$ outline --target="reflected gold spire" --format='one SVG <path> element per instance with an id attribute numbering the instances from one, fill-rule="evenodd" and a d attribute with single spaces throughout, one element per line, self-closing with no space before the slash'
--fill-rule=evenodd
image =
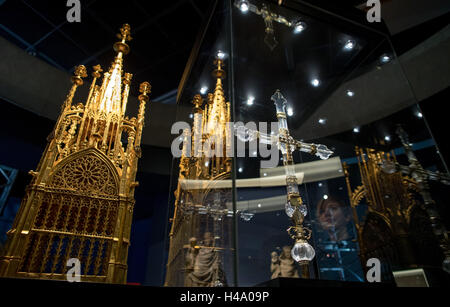
<path id="1" fill-rule="evenodd" d="M 227 123 L 230 119 L 230 104 L 226 102 L 222 84 L 225 75 L 223 60 L 218 59 L 214 62 L 215 68 L 211 75 L 216 79 L 216 85 L 213 93 L 208 93 L 204 101 L 200 94 L 195 95 L 192 100 L 193 108 L 193 126 L 192 131 L 187 130 L 183 131 L 184 141 L 182 155 L 179 166 L 178 186 L 175 192 L 175 207 L 170 234 L 170 245 L 166 279 L 165 284 L 171 286 L 191 286 L 189 271 L 185 269 L 184 246 L 189 238 L 202 238 L 208 233 L 213 233 L 215 250 L 227 250 L 231 244 L 225 240 L 229 237 L 222 228 L 231 226 L 230 219 L 226 218 L 229 214 L 226 204 L 230 197 L 230 190 L 213 188 L 218 180 L 229 179 L 231 172 L 231 157 L 227 157 L 227 146 L 231 146 L 231 131 L 227 131 Z M 217 271 L 209 278 L 199 278 L 194 284 L 200 286 L 213 286 L 219 284 L 225 284 L 224 276 L 221 272 L 221 265 L 217 264 Z M 184 186 L 187 181 L 206 181 L 204 188 L 198 189 L 189 189 Z M 207 229 L 202 229 L 200 225 L 207 225 Z"/>

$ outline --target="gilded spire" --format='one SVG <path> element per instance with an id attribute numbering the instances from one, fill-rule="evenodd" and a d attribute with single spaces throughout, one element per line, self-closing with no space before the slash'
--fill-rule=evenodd
<path id="1" fill-rule="evenodd" d="M 115 43 L 114 48 L 117 53 L 114 61 L 108 71 L 103 74 L 103 79 L 100 85 L 95 84 L 102 75 L 103 70 L 100 65 L 93 66 L 92 76 L 93 78 L 83 111 L 83 106 L 77 105 L 76 108 L 80 108 L 80 118 L 78 118 L 79 131 L 63 132 L 69 127 L 77 127 L 70 120 L 58 121 L 59 131 L 58 136 L 60 141 L 59 150 L 67 153 L 93 146 L 108 154 L 109 159 L 116 160 L 115 165 L 122 162 L 116 157 L 124 157 L 121 147 L 120 136 L 123 130 L 137 136 L 135 142 L 140 144 L 145 110 L 145 102 L 147 102 L 151 87 L 148 82 L 142 83 L 139 98 L 141 104 L 136 118 L 124 117 L 126 110 L 132 76 L 132 74 L 123 72 L 123 54 L 130 52 L 127 42 L 131 40 L 129 24 L 124 24 L 117 36 L 121 41 Z M 76 88 L 84 83 L 82 79 L 87 76 L 86 68 L 81 65 L 76 67 L 72 79 L 73 85 L 64 105 L 64 111 L 73 108 L 72 101 Z M 121 120 L 128 122 L 121 128 Z M 69 146 L 62 145 L 64 142 L 72 144 Z"/>
<path id="2" fill-rule="evenodd" d="M 131 30 L 130 32 L 131 29 L 129 24 L 124 24 L 120 30 L 120 33 L 116 35 L 122 41 L 114 43 L 114 49 L 118 54 L 122 53 L 126 55 L 130 52 L 130 48 L 126 43 L 127 41 L 131 41 L 132 39 L 131 34 L 130 36 Z"/>
<path id="3" fill-rule="evenodd" d="M 78 85 L 79 86 L 83 84 L 83 82 L 82 78 L 83 78 L 87 77 L 87 73 L 86 68 L 84 65 L 80 65 L 75 68 L 74 75 L 72 78 L 72 81 L 73 83 Z"/>
<path id="4" fill-rule="evenodd" d="M 200 96 L 202 95 L 196 94 L 193 99 L 192 102 L 194 105 L 194 112 L 197 113 L 199 109 L 200 111 L 201 109 L 201 107 L 203 103 L 203 98 Z"/>
<path id="5" fill-rule="evenodd" d="M 147 94 L 149 94 L 151 90 L 151 86 L 148 82 L 144 82 L 140 84 L 140 88 L 139 90 L 141 94 L 139 97 L 140 102 L 141 101 L 146 101 L 147 103 L 148 99 L 149 99 Z"/>
<path id="6" fill-rule="evenodd" d="M 210 106 L 208 110 L 208 125 L 207 123 L 208 130 L 215 129 L 215 127 L 226 120 L 226 108 L 225 97 L 222 84 L 222 79 L 224 79 L 226 75 L 225 71 L 223 69 L 224 65 L 222 59 L 216 59 L 214 63 L 216 66 L 212 74 L 216 79 L 216 86 L 213 95 L 208 95 Z"/>
<path id="7" fill-rule="evenodd" d="M 93 69 L 92 76 L 95 78 L 100 78 L 103 71 L 100 65 L 99 64 L 94 66 L 93 65 Z"/>
<path id="8" fill-rule="evenodd" d="M 214 63 L 217 67 L 213 72 L 213 76 L 217 79 L 216 81 L 216 85 L 214 93 L 214 103 L 218 103 L 225 102 L 225 96 L 223 90 L 222 84 L 222 80 L 226 77 L 226 73 L 223 69 L 224 65 L 222 59 L 216 59 Z"/>
<path id="9" fill-rule="evenodd" d="M 223 69 L 224 65 L 223 60 L 218 58 L 214 61 L 214 65 L 218 66 L 217 67 L 213 72 L 213 76 L 218 79 L 223 79 L 226 77 L 226 73 Z"/>
<path id="10" fill-rule="evenodd" d="M 130 27 L 128 24 L 124 24 L 120 30 L 120 33 L 116 35 L 122 41 L 114 43 L 114 50 L 118 53 L 108 72 L 104 74 L 103 83 L 100 90 L 100 101 L 99 106 L 100 110 L 107 113 L 112 112 L 120 113 L 125 111 L 126 101 L 122 101 L 123 96 L 122 93 L 122 77 L 123 55 L 129 54 L 130 48 L 126 43 L 126 42 L 131 40 L 130 31 Z M 132 74 L 125 74 L 124 83 L 126 88 L 131 78 Z"/>
<path id="11" fill-rule="evenodd" d="M 127 258 L 134 201 L 133 196 L 137 185 L 136 176 L 138 165 L 138 160 L 141 156 L 141 142 L 144 123 L 145 106 L 151 86 L 148 82 L 141 83 L 140 108 L 137 117 L 125 118 L 125 113 L 132 75 L 122 71 L 123 55 L 128 53 L 130 49 L 126 42 L 131 40 L 130 26 L 126 24 L 120 30 L 119 41 L 113 45 L 117 55 L 109 70 L 103 74 L 101 85 L 96 85 L 97 81 L 102 75 L 102 69 L 99 64 L 93 67 L 91 84 L 88 96 L 84 103 L 72 103 L 77 87 L 83 85 L 83 78 L 87 77 L 86 68 L 81 65 L 75 68 L 70 91 L 64 102 L 63 107 L 52 134 L 48 139 L 48 144 L 33 176 L 10 234 L 4 256 L 0 255 L 0 276 L 51 279 L 65 279 L 65 266 L 59 266 L 72 255 L 82 255 L 86 268 L 81 275 L 82 281 L 117 283 L 126 283 Z M 125 139 L 129 140 L 126 146 L 121 141 Z M 78 226 L 76 230 L 73 226 L 75 222 Z"/>

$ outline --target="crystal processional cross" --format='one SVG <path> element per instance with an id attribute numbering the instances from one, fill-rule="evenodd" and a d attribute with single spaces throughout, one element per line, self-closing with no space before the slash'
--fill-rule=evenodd
<path id="1" fill-rule="evenodd" d="M 290 22 L 284 17 L 280 15 L 274 13 L 270 11 L 267 5 L 263 3 L 261 8 L 259 8 L 255 5 L 245 0 L 235 0 L 234 5 L 242 11 L 250 11 L 255 14 L 260 16 L 263 18 L 265 25 L 265 32 L 266 34 L 264 40 L 268 47 L 273 51 L 278 44 L 278 42 L 275 37 L 275 32 L 273 26 L 273 21 L 283 24 L 289 27 L 295 28 L 301 26 L 303 30 L 304 23 L 300 22 Z"/>
<path id="2" fill-rule="evenodd" d="M 327 159 L 334 153 L 324 145 L 319 145 L 297 141 L 290 135 L 287 123 L 286 110 L 287 101 L 278 89 L 271 98 L 275 105 L 278 122 L 278 135 L 271 135 L 252 130 L 242 126 L 236 127 L 236 133 L 238 138 L 242 141 L 251 141 L 256 138 L 262 143 L 278 147 L 283 156 L 283 163 L 285 170 L 286 176 L 287 194 L 286 213 L 291 219 L 294 225 L 288 228 L 287 231 L 290 237 L 295 240 L 295 244 L 291 251 L 292 258 L 301 264 L 306 265 L 314 258 L 315 254 L 314 248 L 307 242 L 311 237 L 312 231 L 303 225 L 304 218 L 307 214 L 307 208 L 300 195 L 298 185 L 292 153 L 296 150 L 318 156 L 322 159 Z"/>
<path id="3" fill-rule="evenodd" d="M 430 193 L 429 180 L 437 181 L 450 186 L 450 176 L 447 174 L 425 170 L 413 152 L 411 142 L 410 144 L 408 136 L 401 126 L 398 126 L 396 132 L 400 139 L 404 148 L 410 166 L 405 166 L 391 161 L 382 163 L 381 167 L 384 172 L 391 174 L 398 171 L 413 178 L 417 183 L 419 190 L 419 192 L 423 199 L 426 211 L 430 219 L 433 232 L 439 241 L 439 245 L 444 255 L 444 259 L 442 267 L 445 271 L 450 273 L 450 249 L 449 234 L 440 216 L 436 209 L 434 200 L 432 198 Z"/>

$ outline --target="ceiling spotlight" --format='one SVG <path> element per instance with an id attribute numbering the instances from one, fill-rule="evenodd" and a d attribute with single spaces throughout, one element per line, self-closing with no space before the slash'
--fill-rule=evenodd
<path id="1" fill-rule="evenodd" d="M 301 21 L 295 23 L 293 32 L 296 34 L 303 32 L 306 28 L 306 23 L 305 23 Z"/>
<path id="2" fill-rule="evenodd" d="M 242 173 L 243 172 L 243 168 L 241 166 L 238 170 L 239 173 Z"/>
<path id="3" fill-rule="evenodd" d="M 247 100 L 247 105 L 251 106 L 252 104 L 253 106 L 254 102 L 255 98 L 253 96 L 249 96 Z"/>
<path id="4" fill-rule="evenodd" d="M 356 45 L 356 44 L 353 40 L 348 40 L 345 44 L 344 46 L 344 50 L 348 51 L 353 50 Z"/>
<path id="5" fill-rule="evenodd" d="M 320 81 L 317 79 L 313 79 L 311 82 L 311 83 L 314 87 L 318 87 L 320 85 Z"/>
<path id="6" fill-rule="evenodd" d="M 218 50 L 216 54 L 217 58 L 220 59 L 224 59 L 225 57 L 225 53 L 223 51 L 219 50 Z"/>
<path id="7" fill-rule="evenodd" d="M 288 107 L 287 111 L 287 115 L 289 116 L 293 116 L 294 113 L 292 107 Z"/>
<path id="8" fill-rule="evenodd" d="M 346 94 L 348 95 L 346 96 L 352 97 L 356 94 L 351 90 L 347 90 Z"/>
<path id="9" fill-rule="evenodd" d="M 383 64 L 385 64 L 391 61 L 391 57 L 387 54 L 383 54 L 380 58 L 380 62 Z"/>
<path id="10" fill-rule="evenodd" d="M 320 118 L 318 121 L 319 124 L 325 125 L 326 123 L 326 119 L 324 118 Z"/>
<path id="11" fill-rule="evenodd" d="M 264 173 L 263 176 L 266 177 L 267 175 L 267 173 Z"/>
<path id="12" fill-rule="evenodd" d="M 391 140 L 390 136 L 385 136 L 384 140 L 385 138 L 385 141 L 390 142 Z"/>
<path id="13" fill-rule="evenodd" d="M 359 127 L 355 127 L 354 129 L 353 127 L 353 132 L 355 133 L 359 133 L 360 131 Z"/>
<path id="14" fill-rule="evenodd" d="M 324 185 L 320 182 L 319 184 L 318 182 L 318 186 L 321 187 Z"/>
<path id="15" fill-rule="evenodd" d="M 245 0 L 240 0 L 238 4 L 238 6 L 242 13 L 246 13 L 249 9 L 249 1 Z"/>
<path id="16" fill-rule="evenodd" d="M 201 86 L 200 92 L 202 95 L 206 94 L 206 93 L 208 89 L 207 87 L 203 86 L 202 88 Z"/>
<path id="17" fill-rule="evenodd" d="M 328 199 L 328 195 L 324 194 L 323 197 L 324 200 L 327 200 Z"/>
<path id="18" fill-rule="evenodd" d="M 419 118 L 423 118 L 423 115 L 419 110 L 416 114 L 417 117 Z"/>
<path id="19" fill-rule="evenodd" d="M 257 208 L 261 208 L 261 204 L 256 205 L 259 207 Z"/>

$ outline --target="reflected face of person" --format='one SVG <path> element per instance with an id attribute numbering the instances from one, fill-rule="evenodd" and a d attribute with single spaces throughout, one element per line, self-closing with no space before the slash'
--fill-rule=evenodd
<path id="1" fill-rule="evenodd" d="M 329 201 L 322 206 L 324 207 L 320 210 L 318 218 L 321 225 L 325 230 L 335 229 L 339 229 L 342 227 L 344 227 L 349 220 L 349 217 L 345 214 L 344 210 L 341 205 L 337 202 L 333 201 Z"/>

